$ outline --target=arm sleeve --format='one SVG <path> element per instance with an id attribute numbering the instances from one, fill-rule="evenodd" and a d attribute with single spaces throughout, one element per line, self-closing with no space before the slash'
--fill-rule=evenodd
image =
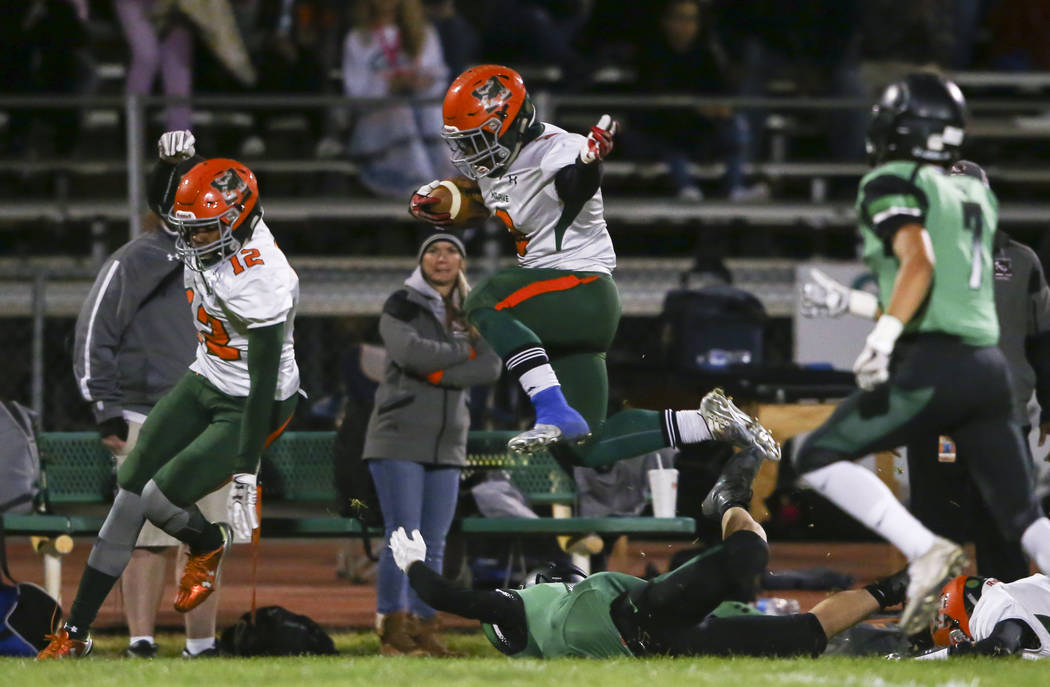
<path id="1" fill-rule="evenodd" d="M 499 379 L 502 368 L 502 362 L 500 358 L 490 346 L 482 340 L 478 340 L 475 344 L 476 358 L 445 368 L 438 386 L 462 389 L 478 385 L 492 384 Z"/>
<path id="2" fill-rule="evenodd" d="M 574 163 L 561 168 L 555 175 L 555 188 L 562 201 L 567 205 L 581 205 L 593 196 L 600 186 L 603 174 L 600 160 L 586 165 L 577 157 Z"/>
<path id="3" fill-rule="evenodd" d="M 417 307 L 398 292 L 389 298 L 385 306 L 379 322 L 379 331 L 389 357 L 403 369 L 418 376 L 424 376 L 439 370 L 443 370 L 470 359 L 471 345 L 465 341 L 446 342 L 422 337 L 412 325 L 411 320 L 415 315 Z"/>
<path id="4" fill-rule="evenodd" d="M 960 645 L 949 649 L 949 655 L 954 656 L 966 655 L 999 656 L 1009 656 L 1017 653 L 1024 647 L 1025 641 L 1031 631 L 1023 621 L 1013 618 L 1009 618 L 1000 621 L 996 624 L 989 636 L 969 645 Z"/>
<path id="5" fill-rule="evenodd" d="M 284 322 L 269 326 L 250 329 L 248 335 L 248 366 L 250 382 L 250 390 L 244 409 L 237 455 L 242 463 L 252 463 L 258 461 L 270 430 L 269 423 L 271 418 L 284 338 Z"/>
<path id="6" fill-rule="evenodd" d="M 91 402 L 96 424 L 122 415 L 122 392 L 119 382 L 119 349 L 123 333 L 135 309 L 121 306 L 125 288 L 125 274 L 120 260 L 114 258 L 105 264 L 96 279 L 82 307 L 76 322 L 74 341 L 73 367 L 79 391 L 84 400 Z"/>
<path id="7" fill-rule="evenodd" d="M 897 230 L 907 224 L 919 224 L 925 226 L 928 201 L 925 193 L 912 182 L 894 174 L 886 173 L 872 178 L 862 187 L 860 195 L 860 209 L 862 218 L 882 241 L 887 255 L 892 255 L 892 242 Z"/>
<path id="8" fill-rule="evenodd" d="M 498 626 L 505 630 L 516 628 L 524 632 L 526 625 L 524 608 L 520 598 L 513 594 L 502 590 L 490 591 L 476 591 L 457 587 L 421 562 L 417 561 L 409 568 L 408 575 L 410 583 L 421 599 L 435 609 Z"/>
<path id="9" fill-rule="evenodd" d="M 174 165 L 160 160 L 148 174 L 146 187 L 148 204 L 151 210 L 161 217 L 166 216 L 174 201 L 174 197 L 179 181 L 183 175 L 198 163 L 205 161 L 204 156 L 197 155 Z"/>

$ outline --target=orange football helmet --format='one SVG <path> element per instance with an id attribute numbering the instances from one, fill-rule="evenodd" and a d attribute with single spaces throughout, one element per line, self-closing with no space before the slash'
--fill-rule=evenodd
<path id="1" fill-rule="evenodd" d="M 521 77 L 515 70 L 499 65 L 480 65 L 467 70 L 454 80 L 447 91 L 443 104 L 444 127 L 441 134 L 451 149 L 453 164 L 470 178 L 501 175 L 517 156 L 522 146 L 529 140 L 526 135 L 530 128 L 539 126 L 534 106 Z"/>
<path id="2" fill-rule="evenodd" d="M 935 644 L 939 646 L 952 646 L 972 641 L 972 635 L 969 623 L 970 617 L 988 578 L 960 575 L 948 581 L 942 589 L 937 615 L 930 623 L 930 630 Z"/>
<path id="3" fill-rule="evenodd" d="M 165 220 L 177 232 L 176 251 L 186 266 L 198 271 L 211 267 L 230 255 L 235 254 L 250 237 L 255 224 L 262 213 L 257 182 L 254 174 L 246 165 L 232 159 L 214 158 L 197 164 L 182 176 L 176 190 L 173 204 Z M 196 233 L 216 230 L 220 232 L 217 240 L 198 246 L 191 240 Z"/>

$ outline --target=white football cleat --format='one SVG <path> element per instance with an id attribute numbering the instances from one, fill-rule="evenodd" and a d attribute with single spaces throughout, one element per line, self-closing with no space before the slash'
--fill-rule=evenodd
<path id="1" fill-rule="evenodd" d="M 558 442 L 562 436 L 561 428 L 550 424 L 537 424 L 532 428 L 520 433 L 508 440 L 508 449 L 516 453 L 524 455 L 530 455 Z"/>
<path id="2" fill-rule="evenodd" d="M 704 420 L 714 440 L 725 441 L 741 448 L 755 447 L 761 451 L 767 460 L 779 461 L 781 457 L 781 450 L 779 445 L 773 438 L 772 434 L 755 419 L 741 411 L 723 392 L 720 388 L 716 388 L 702 398 L 698 412 Z"/>
<path id="3" fill-rule="evenodd" d="M 908 569 L 909 579 L 906 602 L 901 616 L 900 625 L 905 634 L 909 636 L 920 632 L 927 627 L 937 609 L 941 590 L 947 581 L 960 574 L 967 563 L 966 556 L 961 548 L 949 540 L 935 536 L 934 544 L 926 552 L 909 563 Z"/>

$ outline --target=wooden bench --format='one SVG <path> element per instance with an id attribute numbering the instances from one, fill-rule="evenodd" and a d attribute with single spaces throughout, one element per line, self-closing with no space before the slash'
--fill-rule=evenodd
<path id="1" fill-rule="evenodd" d="M 263 537 L 294 538 L 318 538 L 363 537 L 384 540 L 383 529 L 364 526 L 358 518 L 340 516 L 334 484 L 333 432 L 288 432 L 265 453 L 260 474 L 264 506 L 261 527 Z M 51 538 L 96 536 L 112 498 L 113 481 L 111 457 L 94 432 L 44 433 L 39 439 L 42 467 L 41 489 L 50 511 L 46 514 L 1 515 L 6 534 Z M 498 537 L 518 544 L 526 538 L 596 534 L 610 536 L 628 535 L 647 538 L 691 539 L 696 531 L 693 518 L 613 517 L 542 517 L 537 519 L 464 517 L 454 521 L 452 530 L 471 537 Z M 506 472 L 532 505 L 551 505 L 562 511 L 575 503 L 576 493 L 573 481 L 548 453 L 521 457 L 506 450 L 506 443 L 514 431 L 477 431 L 469 433 L 467 471 L 498 469 Z M 45 555 L 45 586 L 57 596 L 62 554 L 70 549 L 45 545 L 36 547 Z"/>

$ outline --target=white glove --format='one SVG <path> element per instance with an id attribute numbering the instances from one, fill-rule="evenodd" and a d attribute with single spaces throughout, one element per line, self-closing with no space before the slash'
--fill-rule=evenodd
<path id="1" fill-rule="evenodd" d="M 179 131 L 169 131 L 162 134 L 158 141 L 158 155 L 162 161 L 173 164 L 189 159 L 195 155 L 195 138 L 189 130 L 181 130 Z"/>
<path id="2" fill-rule="evenodd" d="M 874 295 L 864 291 L 850 288 L 838 282 L 817 268 L 811 268 L 810 273 L 811 281 L 803 284 L 801 298 L 801 314 L 806 317 L 838 317 L 847 311 L 854 315 L 868 319 L 874 319 L 878 309 L 878 301 Z"/>
<path id="3" fill-rule="evenodd" d="M 227 512 L 228 522 L 234 533 L 234 541 L 245 542 L 251 542 L 253 530 L 259 527 L 257 511 L 257 482 L 256 475 L 251 473 L 235 473 L 232 479 L 232 483 L 227 502 Z"/>
<path id="4" fill-rule="evenodd" d="M 413 530 L 411 538 L 407 535 L 403 527 L 399 527 L 391 535 L 389 544 L 395 563 L 403 572 L 407 573 L 410 566 L 417 561 L 424 561 L 426 554 L 426 545 L 418 529 Z"/>
<path id="5" fill-rule="evenodd" d="M 878 385 L 888 380 L 890 358 L 896 342 L 903 328 L 903 324 L 895 317 L 884 314 L 879 318 L 874 329 L 868 336 L 863 350 L 855 362 L 853 368 L 858 386 L 865 390 L 870 391 Z"/>

